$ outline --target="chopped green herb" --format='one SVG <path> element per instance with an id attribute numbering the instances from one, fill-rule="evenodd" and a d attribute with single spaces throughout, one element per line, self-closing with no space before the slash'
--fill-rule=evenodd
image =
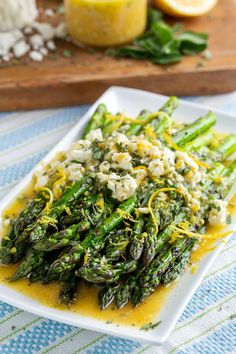
<path id="1" fill-rule="evenodd" d="M 62 4 L 60 4 L 56 7 L 55 12 L 57 15 L 61 15 L 64 14 L 65 10 L 64 5 Z"/>
<path id="2" fill-rule="evenodd" d="M 160 326 L 161 321 L 156 322 L 158 323 L 153 323 L 151 322 L 144 325 L 139 329 L 142 330 L 148 331 L 148 330 L 156 328 L 159 324 Z"/>
<path id="3" fill-rule="evenodd" d="M 70 51 L 66 49 L 62 51 L 64 52 L 62 53 L 65 58 L 71 58 L 72 54 L 71 51 Z"/>
<path id="4" fill-rule="evenodd" d="M 58 58 L 57 57 L 56 55 L 49 55 L 48 58 L 49 60 L 54 61 Z"/>
<path id="5" fill-rule="evenodd" d="M 228 214 L 226 218 L 226 224 L 228 225 L 232 223 L 232 219 L 230 214 Z"/>

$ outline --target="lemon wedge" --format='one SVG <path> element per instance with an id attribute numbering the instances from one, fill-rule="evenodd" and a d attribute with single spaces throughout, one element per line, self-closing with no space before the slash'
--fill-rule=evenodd
<path id="1" fill-rule="evenodd" d="M 216 4 L 218 0 L 153 0 L 154 5 L 161 10 L 167 14 L 178 17 L 193 17 L 202 15 L 209 12 Z"/>

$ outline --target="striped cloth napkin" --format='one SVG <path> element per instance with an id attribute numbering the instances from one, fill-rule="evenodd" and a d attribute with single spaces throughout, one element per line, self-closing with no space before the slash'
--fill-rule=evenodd
<path id="1" fill-rule="evenodd" d="M 161 347 L 144 344 L 70 326 L 33 315 L 2 302 L 0 302 L 0 353 L 51 353 L 73 354 L 78 353 L 95 354 L 118 354 L 135 353 L 164 354 L 168 353 L 189 354 L 223 354 L 235 352 L 236 342 L 235 300 L 236 296 L 236 235 L 234 235 L 221 253 L 187 307 L 166 343 Z M 0 113 L 0 197 L 5 194 L 56 144 L 77 121 L 82 114 L 87 110 L 89 106 L 82 106 L 72 108 L 15 113 Z M 192 97 L 187 99 L 220 109 L 224 111 L 236 114 L 236 93 L 204 97 Z"/>

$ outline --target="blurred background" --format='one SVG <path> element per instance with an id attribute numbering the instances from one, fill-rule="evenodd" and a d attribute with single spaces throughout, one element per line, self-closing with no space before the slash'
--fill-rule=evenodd
<path id="1" fill-rule="evenodd" d="M 197 0 L 193 1 L 179 0 L 154 0 L 150 3 L 146 0 L 64 0 L 0 0 L 0 110 L 4 111 L 67 106 L 92 102 L 110 85 L 120 85 L 144 89 L 168 95 L 202 95 L 228 92 L 236 89 L 236 43 L 235 39 L 236 5 L 234 0 Z"/>

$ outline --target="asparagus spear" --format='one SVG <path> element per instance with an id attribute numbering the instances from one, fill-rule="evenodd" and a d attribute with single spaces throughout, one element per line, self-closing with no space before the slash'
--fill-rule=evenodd
<path id="1" fill-rule="evenodd" d="M 73 225 L 66 229 L 59 232 L 54 233 L 53 235 L 48 238 L 47 238 L 40 240 L 34 244 L 33 245 L 34 249 L 46 252 L 50 252 L 67 246 L 72 245 L 80 241 L 81 232 L 82 233 L 90 229 L 91 223 L 87 220 L 83 220 L 78 223 Z"/>
<path id="2" fill-rule="evenodd" d="M 58 216 L 60 216 L 67 206 L 69 206 L 72 201 L 76 199 L 81 195 L 92 185 L 93 181 L 92 176 L 88 175 L 83 177 L 65 190 L 63 194 L 59 200 L 54 203 L 49 211 L 44 211 L 37 220 L 32 230 L 30 230 L 30 241 L 35 242 L 41 239 L 45 236 L 47 230 L 51 223 L 57 223 Z"/>
<path id="3" fill-rule="evenodd" d="M 236 149 L 236 134 L 232 134 L 228 136 L 227 136 L 219 146 L 213 153 L 213 156 L 214 160 L 220 161 L 224 160 L 233 153 Z"/>
<path id="4" fill-rule="evenodd" d="M 100 309 L 102 310 L 108 307 L 112 302 L 114 298 L 116 292 L 119 286 L 119 284 L 117 283 L 113 283 L 108 286 L 104 287 L 99 293 L 98 295 L 99 305 Z"/>
<path id="5" fill-rule="evenodd" d="M 189 124 L 177 132 L 173 137 L 173 141 L 177 144 L 182 147 L 183 146 L 190 141 L 197 137 L 199 134 L 204 132 L 213 126 L 216 122 L 216 117 L 214 113 L 210 112 L 207 115 L 194 121 L 193 123 Z"/>
<path id="6" fill-rule="evenodd" d="M 66 281 L 65 280 L 61 288 L 59 296 L 59 302 L 62 304 L 66 305 L 70 305 L 76 299 L 77 291 L 77 279 L 74 274 L 71 274 Z"/>
<path id="7" fill-rule="evenodd" d="M 161 115 L 157 117 L 158 118 L 154 120 L 155 116 L 153 116 L 153 120 L 148 124 L 153 127 L 157 134 L 161 133 L 169 127 L 169 120 L 167 116 L 168 115 L 170 116 L 173 112 L 178 106 L 179 103 L 178 98 L 173 96 L 174 97 L 170 97 L 163 107 L 160 108 L 160 112 L 166 113 L 164 114 L 166 115 Z M 134 123 L 132 123 L 126 134 L 128 136 L 136 135 L 142 130 L 143 126 L 142 124 Z M 144 114 L 137 118 L 141 121 L 147 121 L 150 116 L 149 112 Z"/>
<path id="8" fill-rule="evenodd" d="M 185 150 L 191 152 L 195 152 L 204 147 L 211 145 L 212 142 L 214 138 L 214 132 L 211 130 L 207 130 L 207 131 L 202 134 L 201 134 L 194 139 L 187 143 L 184 147 Z"/>
<path id="9" fill-rule="evenodd" d="M 191 241 L 193 241 L 188 238 L 179 238 L 168 250 L 168 251 L 156 258 L 145 271 L 140 278 L 140 283 L 141 287 L 136 287 L 135 291 L 131 299 L 132 303 L 136 306 L 140 304 L 147 296 L 149 296 L 160 283 L 162 276 L 168 268 L 171 263 L 175 261 L 188 246 Z"/>
<path id="10" fill-rule="evenodd" d="M 50 273 L 53 278 L 57 278 L 70 270 L 74 269 L 87 249 L 92 248 L 99 250 L 103 242 L 105 236 L 113 229 L 123 221 L 124 217 L 120 212 L 120 210 L 125 213 L 130 214 L 133 210 L 135 206 L 136 202 L 136 197 L 137 196 L 133 195 L 119 206 L 119 209 L 114 212 L 91 232 L 89 233 L 81 243 L 75 246 L 71 249 L 69 253 L 64 255 L 53 263 L 50 268 Z"/>
<path id="11" fill-rule="evenodd" d="M 114 231 L 110 233 L 110 235 L 108 239 L 108 245 L 106 246 L 105 253 L 106 258 L 110 260 L 116 260 L 120 258 L 122 256 L 124 256 L 125 252 L 130 240 L 129 239 L 128 234 L 125 229 L 122 229 L 118 230 L 114 230 Z"/>
<path id="12" fill-rule="evenodd" d="M 52 234 L 49 238 L 45 238 L 33 244 L 33 248 L 47 252 L 50 252 L 54 250 L 59 249 L 66 246 L 77 244 L 80 240 L 81 234 L 90 229 L 90 227 L 97 224 L 105 216 L 109 209 L 106 204 L 104 200 L 103 196 L 100 192 L 100 194 L 92 196 L 91 200 L 93 201 L 92 211 L 90 208 L 83 210 L 83 219 L 79 223 L 71 225 L 70 227 L 59 232 Z M 98 205 L 103 205 L 103 208 L 97 206 L 97 203 L 99 203 Z"/>
<path id="13" fill-rule="evenodd" d="M 137 260 L 140 258 L 143 251 L 145 234 L 143 233 L 142 232 L 143 227 L 144 225 L 144 221 L 142 217 L 138 217 L 135 222 L 133 228 L 133 236 L 131 239 L 129 251 L 130 254 L 133 259 Z"/>
<path id="14" fill-rule="evenodd" d="M 172 282 L 173 282 L 180 277 L 183 273 L 186 267 L 189 262 L 190 254 L 191 256 L 191 248 L 193 247 L 187 247 L 186 251 L 170 265 L 166 272 L 165 272 L 161 278 L 161 283 L 164 285 L 166 285 Z"/>
<path id="15" fill-rule="evenodd" d="M 46 284 L 48 283 L 47 274 L 49 268 L 49 264 L 51 264 L 46 260 L 44 258 L 44 262 L 39 265 L 30 273 L 29 277 L 29 281 L 32 283 L 39 282 L 43 282 L 41 283 Z"/>
<path id="16" fill-rule="evenodd" d="M 44 261 L 44 253 L 40 251 L 32 250 L 30 250 L 25 259 L 19 266 L 17 270 L 11 278 L 11 281 L 15 281 L 26 277 L 33 271 L 39 267 Z"/>
<path id="17" fill-rule="evenodd" d="M 2 239 L 0 249 L 0 258 L 2 263 L 7 264 L 12 263 L 14 258 L 17 262 L 19 259 L 16 259 L 16 255 L 13 257 L 15 251 L 14 246 L 15 248 L 15 242 L 19 235 L 26 227 L 28 225 L 33 222 L 40 213 L 44 207 L 46 202 L 45 198 L 43 196 L 40 192 L 35 199 L 31 201 L 28 205 L 19 215 L 13 222 L 11 226 L 10 230 L 7 236 Z M 20 257 L 21 259 L 22 252 L 20 252 Z"/>
<path id="18" fill-rule="evenodd" d="M 107 107 L 105 106 L 106 105 L 102 103 L 100 104 L 99 104 L 86 127 L 82 137 L 83 139 L 86 138 L 86 137 L 90 131 L 95 129 L 102 128 L 104 121 L 105 114 L 107 113 Z"/>
<path id="19" fill-rule="evenodd" d="M 184 271 L 185 268 L 189 261 L 191 253 L 192 248 L 195 246 L 197 239 L 196 241 L 191 243 L 190 245 L 182 255 L 177 259 L 176 259 L 174 263 L 170 265 L 165 274 L 161 277 L 161 282 L 165 285 L 176 280 Z M 227 178 L 224 184 L 225 194 L 226 197 L 228 193 L 231 188 L 231 179 L 236 178 L 236 161 L 233 161 L 227 170 L 226 174 Z M 220 174 L 224 173 L 223 169 Z M 217 173 L 217 171 L 214 172 Z"/>
<path id="20" fill-rule="evenodd" d="M 137 267 L 137 260 L 129 260 L 122 262 L 117 263 L 113 265 L 104 257 L 97 259 L 96 258 L 91 262 L 82 266 L 77 272 L 76 270 L 76 275 L 77 275 L 88 281 L 92 283 L 113 283 L 118 281 L 121 275 L 133 272 Z"/>

